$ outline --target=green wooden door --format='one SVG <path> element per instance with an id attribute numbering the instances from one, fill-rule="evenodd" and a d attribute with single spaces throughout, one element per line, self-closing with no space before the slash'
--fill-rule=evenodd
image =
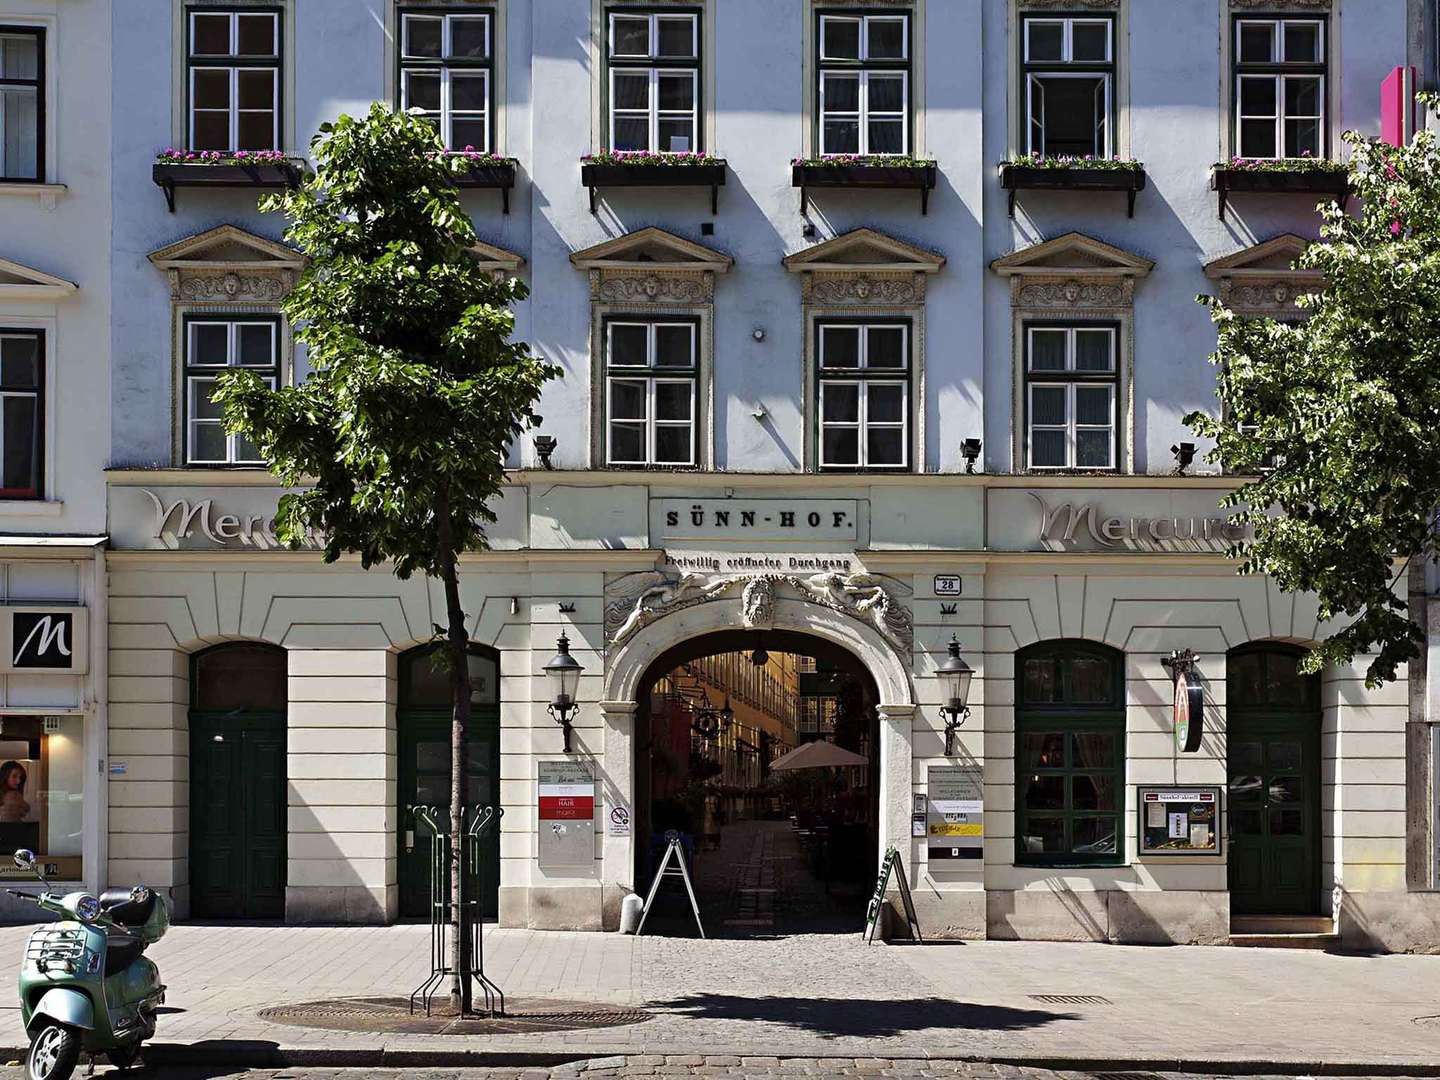
<path id="1" fill-rule="evenodd" d="M 401 710 L 397 716 L 399 751 L 399 800 L 398 865 L 401 916 L 407 919 L 429 918 L 431 843 L 415 829 L 412 809 L 416 804 L 445 807 L 444 821 L 448 822 L 451 785 L 451 716 L 447 710 Z M 499 804 L 499 713 L 497 708 L 476 708 L 472 715 L 468 740 L 466 800 L 470 805 L 486 806 Z M 499 829 L 493 826 L 486 835 L 483 868 L 483 914 L 493 919 L 498 913 Z"/>
<path id="2" fill-rule="evenodd" d="M 1319 716 L 1302 713 L 1231 714 L 1228 733 L 1229 813 L 1230 840 L 1228 866 L 1232 913 L 1240 915 L 1315 915 L 1320 903 L 1320 767 Z"/>
<path id="3" fill-rule="evenodd" d="M 287 850 L 286 743 L 285 717 L 278 713 L 234 711 L 225 713 L 192 712 L 190 716 L 190 862 L 192 913 L 198 918 L 277 919 L 284 916 Z"/>

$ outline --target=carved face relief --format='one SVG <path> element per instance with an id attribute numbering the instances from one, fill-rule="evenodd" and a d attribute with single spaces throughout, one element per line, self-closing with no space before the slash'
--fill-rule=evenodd
<path id="1" fill-rule="evenodd" d="M 658 278 L 653 275 L 645 277 L 642 288 L 646 296 L 652 299 L 656 297 L 659 293 L 661 288 L 661 284 Z"/>
<path id="2" fill-rule="evenodd" d="M 1063 289 L 1063 296 L 1067 302 L 1073 304 L 1077 302 L 1081 294 L 1081 289 L 1079 283 L 1073 280 L 1065 283 Z"/>

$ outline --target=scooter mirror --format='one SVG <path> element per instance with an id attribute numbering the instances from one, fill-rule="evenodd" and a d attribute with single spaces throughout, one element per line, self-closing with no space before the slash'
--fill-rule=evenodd
<path id="1" fill-rule="evenodd" d="M 35 854 L 28 849 L 21 848 L 15 851 L 13 858 L 14 863 L 17 868 L 27 871 L 33 870 L 35 863 Z"/>

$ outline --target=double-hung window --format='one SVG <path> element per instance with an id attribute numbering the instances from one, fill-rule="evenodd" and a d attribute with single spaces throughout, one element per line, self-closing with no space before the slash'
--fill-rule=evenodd
<path id="1" fill-rule="evenodd" d="M 221 408 L 213 399 L 218 376 L 228 369 L 239 368 L 255 371 L 272 390 L 276 387 L 279 375 L 280 328 L 278 319 L 257 315 L 227 317 L 199 315 L 186 319 L 184 349 L 185 461 L 192 465 L 262 464 L 258 451 L 248 440 L 226 433 Z"/>
<path id="2" fill-rule="evenodd" d="M 1322 18 L 1306 17 L 1237 18 L 1234 22 L 1235 153 L 1242 158 L 1275 158 L 1326 157 L 1326 23 Z"/>
<path id="3" fill-rule="evenodd" d="M 1113 18 L 1100 16 L 1074 17 L 1027 16 L 1022 19 L 1022 59 L 1025 129 L 1021 138 L 1028 154 L 1106 158 L 1115 154 L 1112 120 L 1116 66 Z"/>
<path id="4" fill-rule="evenodd" d="M 44 336 L 42 332 L 30 330 L 0 330 L 0 498 L 40 498 L 43 455 L 43 394 Z"/>
<path id="5" fill-rule="evenodd" d="M 911 64 L 908 14 L 858 14 L 819 14 L 818 48 L 819 153 L 823 154 L 900 155 L 908 153 Z"/>
<path id="6" fill-rule="evenodd" d="M 281 134 L 281 21 L 278 9 L 245 8 L 232 10 L 192 9 L 187 14 L 188 141 L 190 150 L 280 150 Z"/>
<path id="7" fill-rule="evenodd" d="M 701 150 L 700 97 L 700 39 L 698 15 L 692 12 L 653 12 L 631 9 L 609 10 L 606 45 L 608 80 L 608 148 L 615 151 L 690 152 Z"/>
<path id="8" fill-rule="evenodd" d="M 419 109 L 438 127 L 447 149 L 492 152 L 492 24 L 490 12 L 471 8 L 455 11 L 429 9 L 401 10 L 400 15 L 400 106 L 405 109 Z"/>
<path id="9" fill-rule="evenodd" d="M 857 469 L 904 470 L 910 466 L 911 426 L 910 399 L 910 323 L 897 321 L 837 322 L 817 324 L 817 407 L 819 423 L 818 464 L 821 469 L 853 470 Z"/>
<path id="10" fill-rule="evenodd" d="M 0 26 L 0 180 L 40 182 L 44 177 L 44 30 L 39 28 Z"/>
<path id="11" fill-rule="evenodd" d="M 1025 327 L 1025 380 L 1028 462 L 1031 469 L 1115 469 L 1117 456 L 1118 328 L 1113 325 L 1070 325 L 1038 324 Z"/>
<path id="12" fill-rule="evenodd" d="M 606 425 L 606 464 L 625 467 L 683 467 L 697 465 L 698 338 L 699 324 L 693 320 L 670 318 L 651 319 L 623 316 L 604 322 Z"/>

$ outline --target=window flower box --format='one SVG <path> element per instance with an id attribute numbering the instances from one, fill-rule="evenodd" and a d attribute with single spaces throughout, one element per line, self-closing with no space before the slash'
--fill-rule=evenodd
<path id="1" fill-rule="evenodd" d="M 587 156 L 581 158 L 581 183 L 588 191 L 591 214 L 596 213 L 596 190 L 603 187 L 706 187 L 710 188 L 712 216 L 718 213 L 718 188 L 726 183 L 727 164 L 724 159 L 701 153 L 654 153 L 642 151 L 609 151 Z"/>
<path id="2" fill-rule="evenodd" d="M 1217 163 L 1211 167 L 1210 188 L 1218 194 L 1218 214 L 1223 221 L 1229 196 L 1233 192 L 1271 194 L 1297 194 L 1315 196 L 1332 196 L 1344 209 L 1350 192 L 1347 166 L 1340 163 L 1318 158 L 1303 157 L 1298 158 L 1264 159 L 1234 158 L 1225 163 Z"/>
<path id="3" fill-rule="evenodd" d="M 1127 216 L 1133 217 L 1136 194 L 1145 188 L 1147 179 L 1143 163 L 1127 159 L 1061 157 L 1047 158 L 1037 156 L 1004 162 L 1000 166 L 1000 186 L 1008 192 L 1008 214 L 1013 218 L 1017 191 L 1025 190 L 1114 191 L 1127 193 Z"/>
<path id="4" fill-rule="evenodd" d="M 808 211 L 809 188 L 918 190 L 920 194 L 922 215 L 927 214 L 929 193 L 936 187 L 938 168 L 935 160 L 883 155 L 827 155 L 817 158 L 792 158 L 792 186 L 801 190 L 801 215 Z"/>
<path id="5" fill-rule="evenodd" d="M 180 187 L 277 189 L 298 187 L 303 174 L 303 163 L 296 159 L 291 159 L 277 151 L 186 151 L 167 148 L 158 154 L 152 168 L 152 180 L 164 193 L 169 211 L 175 213 L 175 190 Z"/>
<path id="6" fill-rule="evenodd" d="M 449 152 L 446 156 L 451 159 L 456 185 L 464 189 L 500 190 L 502 199 L 502 212 L 507 215 L 510 210 L 510 192 L 515 187 L 518 159 L 479 152 L 468 148 L 463 151 Z"/>

